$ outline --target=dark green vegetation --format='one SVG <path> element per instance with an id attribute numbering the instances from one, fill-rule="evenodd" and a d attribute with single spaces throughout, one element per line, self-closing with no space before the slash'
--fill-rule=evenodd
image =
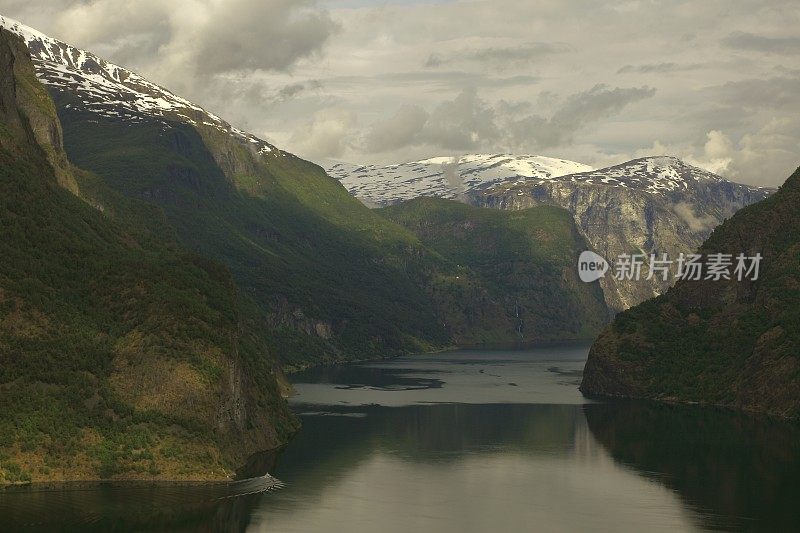
<path id="1" fill-rule="evenodd" d="M 578 279 L 575 267 L 577 256 L 588 247 L 578 233 L 570 214 L 561 208 L 544 206 L 516 211 L 505 211 L 472 207 L 455 201 L 432 198 L 421 198 L 380 210 L 383 215 L 409 229 L 427 246 L 443 259 L 448 268 L 440 270 L 431 276 L 431 291 L 440 313 L 445 319 L 450 335 L 461 345 L 590 338 L 607 323 L 608 314 L 599 283 L 585 284 Z"/>
<path id="2" fill-rule="evenodd" d="M 315 363 L 424 350 L 448 344 L 448 338 L 420 281 L 428 259 L 422 246 L 412 235 L 367 209 L 319 167 L 278 151 L 262 156 L 252 153 L 227 134 L 213 128 L 173 122 L 166 125 L 152 118 L 133 124 L 65 107 L 71 95 L 55 94 L 64 127 L 67 153 L 76 164 L 96 172 L 113 188 L 130 198 L 147 200 L 162 208 L 181 243 L 201 254 L 225 263 L 232 271 L 241 289 L 265 317 L 260 327 L 269 330 L 269 347 L 289 369 Z"/>
<path id="3" fill-rule="evenodd" d="M 800 415 L 800 169 L 772 197 L 742 210 L 715 230 L 701 248 L 701 253 L 762 254 L 761 272 L 758 281 L 681 281 L 669 292 L 618 315 L 610 328 L 602 334 L 591 350 L 580 390 L 591 395 L 646 398 L 715 404 L 765 412 L 793 418 Z"/>
<path id="4" fill-rule="evenodd" d="M 69 164 L 60 145 L 60 131 L 52 103 L 36 79 L 23 43 L 0 29 L 0 311 L 0 483 L 46 480 L 114 478 L 223 479 L 251 453 L 280 445 L 297 424 L 280 395 L 262 331 L 252 325 L 253 312 L 238 297 L 232 277 L 223 266 L 185 251 L 165 237 L 169 232 L 153 231 L 165 222 L 155 210 L 123 198 L 105 188 L 101 181 Z"/>
<path id="5" fill-rule="evenodd" d="M 63 127 L 66 149 L 72 161 L 102 177 L 111 187 L 128 198 L 148 201 L 162 208 L 181 245 L 228 265 L 241 289 L 261 315 L 270 348 L 288 370 L 321 363 L 437 349 L 452 344 L 506 344 L 547 340 L 585 338 L 598 331 L 607 318 L 599 287 L 583 287 L 574 276 L 573 262 L 584 245 L 566 211 L 548 208 L 513 215 L 442 202 L 441 216 L 466 217 L 479 223 L 481 229 L 462 237 L 452 232 L 432 241 L 399 218 L 400 211 L 386 211 L 387 219 L 364 206 L 319 167 L 276 149 L 266 154 L 255 153 L 233 135 L 212 126 L 144 117 L 136 123 L 83 110 L 74 93 L 53 89 Z M 485 237 L 494 232 L 507 233 L 491 243 Z M 443 244 L 450 237 L 460 253 Z M 470 247 L 484 248 L 468 258 Z"/>

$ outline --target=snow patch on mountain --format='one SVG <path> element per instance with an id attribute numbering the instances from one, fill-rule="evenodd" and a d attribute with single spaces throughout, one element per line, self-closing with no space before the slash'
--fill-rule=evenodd
<path id="1" fill-rule="evenodd" d="M 82 109 L 106 117 L 138 122 L 155 118 L 168 126 L 170 121 L 209 126 L 230 134 L 251 146 L 260 154 L 268 154 L 276 148 L 255 136 L 234 127 L 217 116 L 132 72 L 83 50 L 74 47 L 53 38 L 8 17 L 0 16 L 0 26 L 21 37 L 26 43 L 35 67 L 37 77 L 44 85 L 73 92 L 79 97 L 73 107 L 82 106 Z"/>
<path id="2" fill-rule="evenodd" d="M 491 155 L 475 154 L 458 157 L 438 157 L 412 162 L 385 166 L 348 164 L 339 162 L 329 165 L 327 169 L 330 175 L 340 180 L 350 193 L 369 204 L 388 205 L 421 196 L 433 196 L 452 199 L 464 194 L 480 191 L 505 182 L 526 182 L 530 180 L 551 180 L 567 174 L 594 170 L 589 166 L 571 161 L 541 156 L 519 156 L 504 154 Z"/>
<path id="3" fill-rule="evenodd" d="M 687 189 L 697 183 L 726 181 L 722 177 L 695 166 L 690 165 L 675 157 L 667 156 L 656 156 L 636 159 L 614 166 L 594 171 L 583 172 L 567 176 L 563 178 L 575 182 L 595 183 L 641 190 L 652 193 L 658 193 L 674 191 L 680 189 Z"/>
<path id="4" fill-rule="evenodd" d="M 691 189 L 699 184 L 725 182 L 724 178 L 700 168 L 690 165 L 675 157 L 663 156 L 639 158 L 612 167 L 597 169 L 576 162 L 541 156 L 499 155 L 468 155 L 460 157 L 437 157 L 415 162 L 384 166 L 337 163 L 328 166 L 328 172 L 340 181 L 355 196 L 370 205 L 386 206 L 421 196 L 433 196 L 452 199 L 500 186 L 510 188 L 521 185 L 530 186 L 559 181 L 598 186 L 616 187 L 641 191 L 651 194 L 662 194 Z M 760 188 L 736 184 L 738 187 L 755 191 Z M 525 194 L 521 189 L 519 195 Z"/>

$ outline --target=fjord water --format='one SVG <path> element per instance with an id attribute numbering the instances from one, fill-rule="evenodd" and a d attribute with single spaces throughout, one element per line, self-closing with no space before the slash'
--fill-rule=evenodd
<path id="1" fill-rule="evenodd" d="M 285 485 L 278 490 L 234 497 L 259 490 L 257 484 L 224 491 L 183 487 L 141 488 L 101 487 L 42 492 L 33 490 L 0 494 L 0 522 L 14 530 L 36 529 L 113 530 L 314 532 L 319 531 L 382 532 L 431 531 L 613 531 L 791 530 L 800 520 L 800 431 L 795 425 L 719 410 L 628 402 L 598 403 L 586 401 L 577 390 L 588 346 L 555 346 L 524 351 L 463 351 L 317 369 L 295 376 L 294 407 L 302 418 L 303 429 L 277 459 L 268 455 L 259 459 Z"/>

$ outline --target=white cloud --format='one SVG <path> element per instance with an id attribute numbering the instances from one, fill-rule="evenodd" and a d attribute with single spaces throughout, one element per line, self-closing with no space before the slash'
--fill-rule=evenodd
<path id="1" fill-rule="evenodd" d="M 692 205 L 685 202 L 681 202 L 673 205 L 673 211 L 686 223 L 690 230 L 697 232 L 709 230 L 718 225 L 721 222 L 714 217 L 709 215 L 698 217 L 696 214 Z"/>
<path id="2" fill-rule="evenodd" d="M 257 134 L 308 157 L 340 157 L 357 162 L 384 163 L 477 150 L 535 151 L 597 165 L 663 149 L 745 182 L 777 184 L 800 160 L 800 54 L 794 52 L 800 16 L 795 0 L 776 0 L 759 4 L 745 0 L 669 1 L 662 2 L 577 0 L 573 2 L 501 0 L 387 2 L 324 0 L 137 0 L 58 0 L 31 2 L 0 0 L 0 12 L 130 67 Z"/>
<path id="3" fill-rule="evenodd" d="M 290 140 L 300 154 L 311 159 L 338 158 L 342 156 L 348 148 L 352 138 L 353 130 L 357 123 L 355 114 L 351 111 L 339 109 L 327 109 L 318 112 L 308 121 L 295 130 Z"/>

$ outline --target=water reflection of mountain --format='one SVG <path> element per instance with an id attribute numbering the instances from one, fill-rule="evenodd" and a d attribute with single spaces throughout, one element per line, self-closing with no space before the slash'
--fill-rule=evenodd
<path id="1" fill-rule="evenodd" d="M 618 462 L 625 464 L 677 491 L 690 506 L 702 511 L 703 526 L 710 529 L 783 531 L 796 530 L 800 516 L 800 427 L 765 418 L 713 409 L 638 403 L 586 404 L 583 408 L 590 431 Z"/>
<path id="2" fill-rule="evenodd" d="M 302 486 L 304 498 L 311 498 L 337 480 L 343 479 L 361 463 L 369 460 L 378 454 L 385 454 L 401 460 L 438 465 L 459 460 L 467 455 L 500 453 L 505 454 L 537 455 L 574 453 L 576 446 L 584 449 L 588 435 L 580 408 L 573 405 L 492 404 L 486 405 L 454 404 L 439 404 L 402 407 L 365 406 L 359 408 L 320 406 L 318 410 L 306 405 L 307 410 L 325 415 L 304 416 L 301 433 L 289 445 L 279 459 L 274 474 L 292 486 Z"/>
<path id="3" fill-rule="evenodd" d="M 34 531 L 90 532 L 139 531 L 199 532 L 238 532 L 246 530 L 252 510 L 258 501 L 258 492 L 268 490 L 275 482 L 267 477 L 228 484 L 132 486 L 128 484 L 117 485 L 105 484 L 66 484 L 50 486 L 45 490 L 35 486 L 19 489 L 10 489 L 0 492 L 0 530 L 17 532 Z"/>
<path id="4" fill-rule="evenodd" d="M 359 453 L 368 449 L 386 451 L 414 461 L 441 460 L 493 446 L 502 446 L 505 451 L 518 450 L 525 453 L 539 453 L 571 447 L 574 441 L 576 424 L 583 418 L 579 409 L 569 405 L 492 404 L 486 405 L 454 404 L 436 404 L 391 408 L 376 406 L 345 408 L 321 406 L 318 411 L 329 415 L 303 418 L 302 438 L 295 439 L 278 462 L 278 473 L 283 462 L 296 463 L 295 456 L 314 456 L 322 461 L 326 455 L 334 455 L 340 461 L 343 447 Z"/>

